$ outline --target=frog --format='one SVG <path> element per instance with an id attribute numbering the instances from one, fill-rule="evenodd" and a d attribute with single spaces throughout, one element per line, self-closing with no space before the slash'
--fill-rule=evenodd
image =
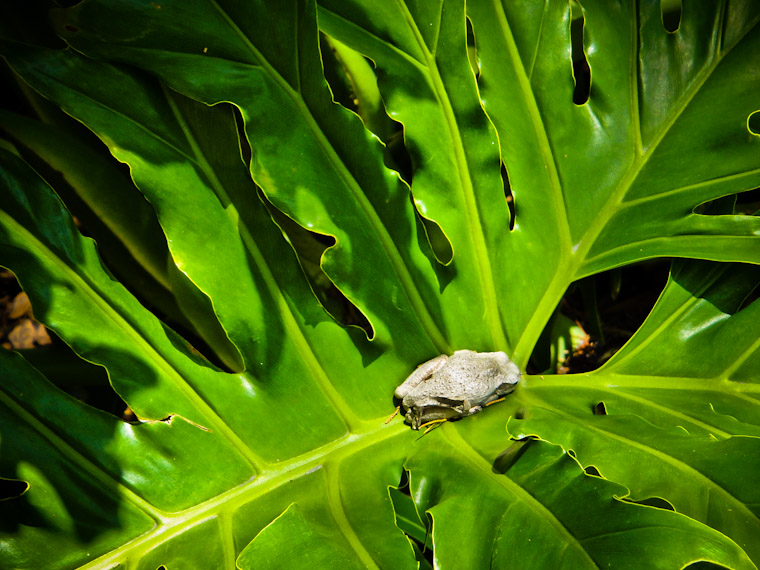
<path id="1" fill-rule="evenodd" d="M 424 362 L 397 387 L 393 395 L 400 400 L 405 412 L 405 418 L 414 431 L 427 424 L 466 417 L 481 411 L 484 407 L 501 400 L 508 394 L 515 390 L 522 375 L 517 365 L 503 352 L 477 352 L 465 349 L 456 351 L 450 356 L 443 354 Z"/>

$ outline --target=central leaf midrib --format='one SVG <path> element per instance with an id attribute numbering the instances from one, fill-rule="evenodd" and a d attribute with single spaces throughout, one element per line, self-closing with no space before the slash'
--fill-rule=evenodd
<path id="1" fill-rule="evenodd" d="M 150 545 L 165 541 L 189 528 L 196 526 L 198 522 L 212 516 L 229 516 L 243 504 L 247 504 L 300 477 L 307 475 L 317 467 L 331 460 L 338 460 L 341 456 L 357 453 L 371 446 L 393 438 L 414 437 L 409 427 L 400 423 L 388 425 L 383 423 L 383 418 L 374 418 L 363 423 L 372 427 L 364 431 L 341 437 L 327 444 L 281 462 L 267 464 L 275 470 L 263 469 L 258 476 L 247 482 L 221 493 L 214 497 L 178 513 L 164 516 L 159 526 L 135 539 L 113 550 L 79 570 L 102 568 L 107 562 L 120 560 L 123 554 L 133 550 L 141 552 Z"/>

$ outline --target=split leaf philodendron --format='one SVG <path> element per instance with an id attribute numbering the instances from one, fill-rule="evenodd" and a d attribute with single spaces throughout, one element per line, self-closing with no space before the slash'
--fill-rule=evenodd
<path id="1" fill-rule="evenodd" d="M 0 567 L 7 568 L 474 568 L 682 568 L 697 561 L 739 570 L 760 566 L 760 304 L 753 292 L 760 281 L 760 228 L 751 192 L 760 186 L 760 137 L 753 121 L 760 105 L 760 3 L 753 0 L 682 0 L 674 9 L 657 0 L 488 1 L 264 0 L 86 0 L 68 9 L 13 0 L 0 7 L 1 50 L 16 101 L 0 112 L 0 265 L 12 271 L 68 360 L 46 360 L 43 348 L 22 354 L 0 349 Z M 602 367 L 587 374 L 538 374 L 530 359 L 569 286 L 584 278 L 653 258 L 673 259 L 668 282 L 646 321 Z M 129 422 L 75 399 L 92 370 L 103 375 L 137 420 Z M 454 419 L 423 435 L 398 417 L 388 422 L 396 391 L 414 428 L 430 420 Z M 456 367 L 458 350 L 505 355 Z M 473 392 L 453 394 L 458 382 Z"/>

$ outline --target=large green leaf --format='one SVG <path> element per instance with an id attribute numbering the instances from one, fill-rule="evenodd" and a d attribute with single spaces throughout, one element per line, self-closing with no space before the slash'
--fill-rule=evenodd
<path id="1" fill-rule="evenodd" d="M 679 265 L 650 317 L 627 346 L 603 368 L 587 376 L 527 376 L 508 401 L 424 435 L 385 419 L 393 409 L 392 390 L 423 360 L 454 349 L 507 350 L 522 368 L 567 286 L 580 277 L 657 255 L 759 264 L 758 217 L 693 213 L 699 204 L 760 185 L 759 139 L 747 127 L 760 79 L 750 71 L 760 60 L 759 12 L 754 2 L 684 2 L 680 29 L 670 35 L 661 24 L 659 2 L 583 2 L 586 56 L 593 73 L 590 98 L 583 106 L 572 103 L 570 2 L 468 2 L 251 2 L 90 0 L 54 14 L 55 27 L 72 47 L 58 51 L 3 40 L 0 49 L 21 79 L 101 137 L 154 209 L 175 265 L 190 279 L 173 291 L 203 338 L 203 324 L 227 335 L 245 370 L 224 372 L 205 360 L 112 277 L 51 188 L 13 152 L 0 150 L 0 264 L 14 270 L 41 319 L 84 359 L 100 366 L 141 421 L 127 424 L 64 395 L 18 355 L 2 352 L 0 476 L 27 482 L 26 492 L 2 501 L 0 565 L 21 568 L 116 567 L 417 567 L 420 552 L 399 527 L 419 539 L 426 524 L 435 567 L 681 568 L 698 560 L 744 570 L 760 563 L 760 499 L 753 483 L 758 472 L 757 301 L 741 305 L 758 282 L 757 267 L 690 261 Z M 411 187 L 384 164 L 384 147 L 356 115 L 333 101 L 319 59 L 318 25 L 347 57 L 367 56 L 374 62 L 385 109 L 401 125 L 412 162 Z M 273 206 L 304 228 L 335 238 L 320 267 L 371 324 L 371 334 L 338 324 L 318 302 L 268 208 Z M 425 235 L 436 223 L 451 246 L 453 259 L 437 259 Z M 125 236 L 140 226 L 95 191 L 91 200 L 124 224 Z M 514 200 L 514 231 L 499 171 L 503 160 Z M 479 64 L 474 70 L 467 53 L 467 17 L 472 23 Z M 50 140 L 45 158 L 59 165 L 65 148 Z M 229 103 L 241 114 L 242 142 Z M 216 355 L 235 370 L 236 354 Z M 250 165 L 241 161 L 241 148 L 251 145 Z M 93 189 L 85 168 L 76 183 Z M 392 489 L 408 479 L 408 495 Z"/>

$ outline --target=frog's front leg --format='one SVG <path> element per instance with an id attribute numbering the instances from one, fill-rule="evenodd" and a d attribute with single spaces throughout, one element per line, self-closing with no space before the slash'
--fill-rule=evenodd
<path id="1" fill-rule="evenodd" d="M 482 409 L 479 405 L 473 406 L 469 399 L 466 398 L 460 401 L 449 399 L 451 398 L 437 397 L 436 400 L 440 403 L 442 408 L 449 408 L 453 413 L 448 417 L 464 417 L 472 414 Z"/>
<path id="2" fill-rule="evenodd" d="M 482 410 L 482 405 L 472 405 L 469 400 L 465 399 L 462 406 L 462 417 L 474 414 Z"/>

